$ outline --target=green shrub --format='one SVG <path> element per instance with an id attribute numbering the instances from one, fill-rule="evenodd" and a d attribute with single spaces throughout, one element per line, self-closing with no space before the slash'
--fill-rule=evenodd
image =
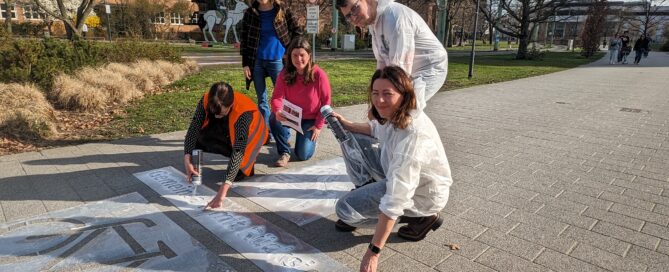
<path id="1" fill-rule="evenodd" d="M 14 35 L 21 36 L 41 36 L 44 31 L 46 27 L 46 23 L 40 22 L 25 21 L 18 23 L 12 23 L 12 31 Z"/>
<path id="2" fill-rule="evenodd" d="M 54 77 L 61 73 L 69 74 L 83 67 L 92 66 L 97 66 L 111 62 L 128 63 L 134 62 L 140 59 L 161 60 L 167 60 L 173 62 L 181 62 L 181 49 L 169 45 L 165 43 L 148 43 L 136 41 L 121 41 L 112 43 L 88 41 L 83 40 L 71 41 L 47 38 L 42 40 L 28 39 L 15 39 L 0 36 L 1 43 L 0 48 L 0 82 L 14 82 L 21 83 L 32 82 L 47 90 L 51 87 Z"/>
<path id="3" fill-rule="evenodd" d="M 669 50 L 669 39 L 667 39 L 667 40 L 660 48 L 661 52 L 662 51 L 668 52 Z"/>
<path id="4" fill-rule="evenodd" d="M 534 46 L 527 50 L 526 59 L 531 60 L 543 60 L 544 56 L 545 56 L 545 52 L 544 52 Z"/>

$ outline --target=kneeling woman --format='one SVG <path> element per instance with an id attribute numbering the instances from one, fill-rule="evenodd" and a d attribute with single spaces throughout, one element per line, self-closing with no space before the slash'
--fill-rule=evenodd
<path id="1" fill-rule="evenodd" d="M 291 135 L 290 129 L 280 123 L 287 120 L 285 115 L 292 114 L 283 111 L 283 101 L 285 100 L 301 108 L 302 112 L 301 129 L 304 134 L 296 133 L 295 148 L 295 154 L 299 160 L 309 160 L 315 152 L 316 143 L 322 127 L 325 122 L 319 111 L 320 107 L 330 104 L 331 92 L 328 76 L 323 70 L 313 63 L 312 54 L 312 49 L 307 39 L 303 37 L 299 37 L 292 40 L 288 49 L 288 59 L 286 68 L 279 74 L 271 100 L 272 112 L 269 123 L 276 143 L 279 157 L 275 166 L 282 167 L 287 166 L 291 156 L 290 146 L 288 142 Z"/>
<path id="2" fill-rule="evenodd" d="M 376 231 L 361 264 L 361 271 L 374 271 L 378 262 L 378 256 L 386 241 L 396 221 L 409 224 L 399 229 L 398 235 L 403 238 L 415 241 L 422 240 L 430 230 L 436 230 L 444 222 L 439 213 L 446 206 L 452 181 L 449 165 L 437 129 L 425 113 L 416 109 L 416 100 L 411 80 L 400 67 L 390 66 L 377 71 L 373 75 L 369 92 L 370 110 L 375 119 L 365 123 L 352 123 L 338 114 L 334 114 L 346 129 L 353 132 L 371 168 L 375 171 L 384 175 L 380 180 L 365 180 L 372 176 L 379 176 L 369 173 L 349 173 L 354 183 L 363 185 L 340 198 L 336 205 L 336 213 L 340 219 L 335 225 L 339 231 L 351 231 L 358 227 L 375 227 Z M 356 163 L 346 159 L 347 164 Z M 365 167 L 352 167 L 359 170 Z"/>
<path id="3" fill-rule="evenodd" d="M 230 158 L 225 177 L 217 195 L 208 203 L 206 207 L 217 208 L 221 207 L 229 189 L 233 181 L 237 181 L 254 174 L 254 166 L 257 154 L 264 143 L 268 140 L 269 132 L 265 122 L 256 105 L 251 99 L 243 94 L 234 91 L 230 85 L 222 81 L 213 85 L 200 101 L 197 106 L 185 138 L 184 145 L 185 156 L 184 161 L 188 182 L 190 182 L 193 175 L 201 175 L 194 168 L 191 156 L 193 149 L 201 149 L 205 152 L 220 154 Z"/>

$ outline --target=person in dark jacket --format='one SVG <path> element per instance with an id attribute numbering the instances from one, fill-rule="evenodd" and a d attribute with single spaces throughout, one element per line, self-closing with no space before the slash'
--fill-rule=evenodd
<path id="1" fill-rule="evenodd" d="M 622 35 L 620 37 L 621 43 L 621 47 L 619 51 L 618 63 L 619 62 L 623 64 L 627 64 L 627 56 L 630 54 L 631 50 L 630 43 L 631 39 L 628 35 L 628 31 L 624 31 Z"/>
<path id="2" fill-rule="evenodd" d="M 634 64 L 638 65 L 643 55 L 647 53 L 650 49 L 650 42 L 648 38 L 644 35 L 641 35 L 637 40 L 635 43 L 633 48 L 635 52 L 635 57 Z"/>
<path id="3" fill-rule="evenodd" d="M 274 84 L 283 66 L 282 60 L 288 45 L 293 37 L 301 35 L 296 19 L 290 10 L 279 0 L 257 0 L 252 3 L 251 7 L 245 11 L 242 23 L 240 50 L 244 75 L 247 81 L 247 87 L 249 81 L 253 81 L 257 96 L 258 107 L 265 121 L 268 122 L 270 113 L 265 78 L 269 76 Z"/>

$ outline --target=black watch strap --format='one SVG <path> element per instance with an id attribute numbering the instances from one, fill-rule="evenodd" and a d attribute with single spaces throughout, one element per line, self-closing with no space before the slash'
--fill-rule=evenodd
<path id="1" fill-rule="evenodd" d="M 376 246 L 372 243 L 371 242 L 368 246 L 368 247 L 372 252 L 376 254 L 380 254 L 381 250 L 382 249 Z"/>

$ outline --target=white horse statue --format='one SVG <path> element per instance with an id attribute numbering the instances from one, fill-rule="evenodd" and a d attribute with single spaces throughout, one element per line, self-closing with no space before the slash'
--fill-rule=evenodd
<path id="1" fill-rule="evenodd" d="M 236 32 L 236 26 L 243 18 L 244 13 L 248 6 L 248 5 L 240 0 L 236 0 L 236 4 L 234 10 L 229 10 L 227 14 L 227 18 L 224 23 L 225 27 L 226 27 L 224 39 L 224 43 L 227 43 L 227 36 L 231 28 L 232 28 L 236 43 L 240 43 L 239 42 L 238 36 Z"/>
<path id="2" fill-rule="evenodd" d="M 222 19 L 223 14 L 218 10 L 208 10 L 203 14 L 203 18 L 206 23 L 206 24 L 202 29 L 205 40 L 206 41 L 208 42 L 207 34 L 206 32 L 208 31 L 212 38 L 214 42 L 217 42 L 213 33 L 212 32 L 214 26 L 220 23 Z"/>
<path id="3" fill-rule="evenodd" d="M 242 20 L 244 11 L 248 8 L 247 4 L 240 0 L 236 0 L 236 4 L 234 10 L 228 10 L 226 18 L 224 24 L 226 28 L 225 34 L 223 42 L 227 44 L 227 35 L 231 27 L 237 43 L 239 42 L 238 37 L 236 31 L 236 27 L 237 23 Z M 215 25 L 220 24 L 223 16 L 223 13 L 220 11 L 226 9 L 225 7 L 221 7 L 220 10 L 209 10 L 204 13 L 203 18 L 206 22 L 205 26 L 202 30 L 206 41 L 209 41 L 206 32 L 208 31 L 212 38 L 214 42 L 217 42 L 212 32 Z"/>

